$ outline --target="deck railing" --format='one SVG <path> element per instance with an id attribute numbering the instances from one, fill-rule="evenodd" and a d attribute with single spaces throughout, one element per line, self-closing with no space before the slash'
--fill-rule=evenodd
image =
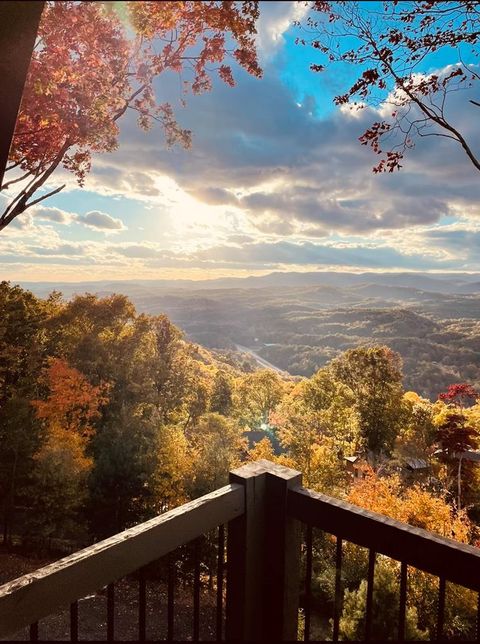
<path id="1" fill-rule="evenodd" d="M 335 586 L 331 639 L 338 641 L 343 592 L 342 583 L 342 555 L 344 542 L 349 542 L 368 549 L 368 566 L 364 640 L 372 636 L 376 555 L 386 556 L 399 562 L 399 610 L 395 636 L 400 641 L 404 640 L 408 593 L 408 566 L 436 575 L 440 582 L 431 591 L 438 593 L 436 639 L 443 638 L 447 580 L 479 593 L 480 589 L 480 549 L 443 538 L 338 500 L 301 488 L 301 473 L 264 461 L 257 461 L 230 473 L 230 485 L 6 584 L 0 588 L 0 637 L 6 637 L 30 625 L 30 639 L 38 639 L 43 619 L 69 604 L 70 637 L 73 642 L 79 639 L 78 600 L 106 586 L 106 636 L 109 641 L 115 640 L 115 581 L 138 571 L 138 639 L 146 641 L 146 584 L 143 572 L 146 566 L 189 542 L 194 543 L 192 641 L 200 640 L 199 622 L 201 611 L 199 545 L 201 536 L 215 529 L 218 534 L 216 577 L 216 613 L 213 639 L 243 641 L 311 639 L 312 601 L 313 533 L 322 530 L 335 540 Z M 169 566 L 166 640 L 174 640 L 174 582 Z M 300 596 L 304 618 L 301 633 L 298 626 Z M 226 562 L 224 555 L 224 525 L 227 529 Z"/>

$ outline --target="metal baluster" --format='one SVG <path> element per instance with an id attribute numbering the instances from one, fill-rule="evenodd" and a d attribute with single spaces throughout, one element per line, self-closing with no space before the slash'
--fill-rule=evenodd
<path id="1" fill-rule="evenodd" d="M 342 569 L 342 539 L 337 536 L 336 541 L 336 563 L 335 586 L 334 612 L 333 627 L 333 634 L 332 638 L 334 642 L 338 642 L 339 632 L 339 627 L 342 596 L 341 567 Z"/>
<path id="2" fill-rule="evenodd" d="M 224 572 L 224 561 L 225 539 L 225 529 L 224 525 L 220 525 L 218 529 L 218 542 L 217 565 L 217 596 L 216 619 L 216 641 L 222 641 L 223 609 L 223 594 Z"/>
<path id="3" fill-rule="evenodd" d="M 143 642 L 146 641 L 146 588 L 145 569 L 141 568 L 139 572 L 139 615 L 138 617 L 139 641 Z"/>
<path id="4" fill-rule="evenodd" d="M 193 600 L 193 608 L 194 612 L 193 619 L 193 642 L 199 642 L 199 625 L 200 603 L 200 539 L 196 539 L 194 543 L 194 577 Z"/>
<path id="5" fill-rule="evenodd" d="M 480 592 L 478 592 L 477 597 L 477 612 L 476 631 L 476 638 L 480 643 Z"/>
<path id="6" fill-rule="evenodd" d="M 114 641 L 114 611 L 115 591 L 114 584 L 112 583 L 107 586 L 107 641 Z"/>
<path id="7" fill-rule="evenodd" d="M 304 641 L 310 641 L 311 604 L 311 592 L 312 570 L 312 528 L 311 524 L 307 524 L 306 541 L 306 563 L 305 586 L 305 611 L 304 634 Z"/>
<path id="8" fill-rule="evenodd" d="M 408 567 L 406 562 L 401 562 L 400 579 L 399 616 L 398 637 L 398 641 L 404 642 L 405 638 L 406 610 L 407 586 L 407 573 Z"/>
<path id="9" fill-rule="evenodd" d="M 365 632 L 365 642 L 370 640 L 372 620 L 373 594 L 374 577 L 374 573 L 376 553 L 372 550 L 370 550 L 369 553 L 368 575 L 367 584 L 366 611 Z"/>
<path id="10" fill-rule="evenodd" d="M 70 642 L 78 642 L 78 602 L 76 601 L 70 605 Z"/>
<path id="11" fill-rule="evenodd" d="M 36 622 L 30 625 L 29 634 L 30 641 L 38 641 L 39 637 L 38 628 L 38 622 Z"/>
<path id="12" fill-rule="evenodd" d="M 167 640 L 172 642 L 174 633 L 174 602 L 175 580 L 175 575 L 173 553 L 169 553 L 168 558 L 168 596 L 167 619 Z"/>
<path id="13" fill-rule="evenodd" d="M 437 629 L 437 640 L 443 639 L 444 616 L 445 602 L 446 581 L 444 577 L 439 577 L 439 587 L 438 606 Z"/>

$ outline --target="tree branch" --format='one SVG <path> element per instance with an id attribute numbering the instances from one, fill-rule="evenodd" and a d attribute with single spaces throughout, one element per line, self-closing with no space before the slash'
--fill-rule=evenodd
<path id="1" fill-rule="evenodd" d="M 58 193 L 66 187 L 66 184 L 64 184 L 59 187 L 42 196 L 31 202 L 27 204 L 26 205 L 26 209 L 31 207 L 54 195 Z"/>

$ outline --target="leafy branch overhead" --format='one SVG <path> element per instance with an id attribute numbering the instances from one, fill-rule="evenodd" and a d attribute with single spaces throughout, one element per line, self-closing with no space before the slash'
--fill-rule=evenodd
<path id="1" fill-rule="evenodd" d="M 341 1 L 318 1 L 314 3 L 314 12 L 302 27 L 302 34 L 296 42 L 314 47 L 321 61 L 310 64 L 313 72 L 323 72 L 338 64 L 354 67 L 356 79 L 343 93 L 335 97 L 335 104 L 355 110 L 373 108 L 380 117 L 359 137 L 361 145 L 369 146 L 381 158 L 372 170 L 377 173 L 401 169 L 405 152 L 415 146 L 415 138 L 432 136 L 446 138 L 458 144 L 476 169 L 480 171 L 480 160 L 466 131 L 468 124 L 458 124 L 449 111 L 450 95 L 462 89 L 474 88 L 480 78 L 478 67 L 478 44 L 480 36 L 480 5 L 475 1 L 441 2 L 422 0 L 411 2 L 383 2 L 381 9 L 378 3 Z M 456 53 L 456 63 L 442 66 L 442 52 L 447 51 Z M 475 109 L 480 105 L 478 101 L 472 99 L 467 101 L 472 110 L 471 121 L 476 117 Z"/>
<path id="2" fill-rule="evenodd" d="M 182 82 L 182 97 L 190 91 L 196 94 L 210 90 L 214 73 L 230 86 L 235 85 L 232 70 L 225 60 L 229 57 L 251 74 L 259 78 L 262 73 L 257 61 L 254 39 L 258 8 L 256 1 L 238 3 L 226 1 L 190 2 L 138 2 L 112 3 L 62 1 L 47 3 L 41 21 L 10 153 L 10 161 L 1 191 L 7 191 L 7 204 L 0 218 L 0 230 L 28 208 L 62 190 L 64 186 L 50 188 L 50 176 L 60 166 L 73 174 L 82 186 L 91 167 L 92 154 L 113 151 L 118 147 L 119 121 L 128 110 L 136 111 L 140 128 L 149 129 L 153 123 L 159 123 L 168 146 L 178 143 L 188 148 L 192 133 L 178 124 L 171 104 L 157 101 L 154 80 L 168 70 L 180 75 Z"/>

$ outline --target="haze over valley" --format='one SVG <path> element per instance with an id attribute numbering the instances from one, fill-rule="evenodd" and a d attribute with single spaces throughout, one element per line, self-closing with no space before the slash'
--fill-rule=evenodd
<path id="1" fill-rule="evenodd" d="M 21 283 L 37 295 L 44 296 L 54 289 L 61 291 L 67 299 L 76 293 L 91 292 L 101 295 L 124 293 L 132 299 L 139 311 L 154 314 L 165 313 L 184 331 L 189 339 L 206 347 L 238 354 L 250 352 L 249 362 L 264 368 L 268 365 L 296 376 L 309 376 L 342 351 L 360 345 L 385 344 L 399 352 L 404 361 L 405 387 L 433 399 L 451 383 L 465 381 L 480 385 L 480 274 L 376 273 L 343 273 L 338 272 L 298 273 L 270 273 L 264 277 L 232 278 L 199 281 L 187 280 L 160 280 L 66 283 Z"/>

